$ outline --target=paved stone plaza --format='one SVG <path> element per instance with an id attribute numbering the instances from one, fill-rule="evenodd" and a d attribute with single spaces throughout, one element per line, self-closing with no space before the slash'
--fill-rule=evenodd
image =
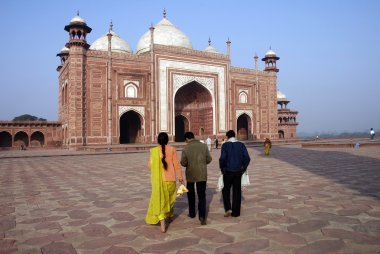
<path id="1" fill-rule="evenodd" d="M 295 145 L 273 147 L 270 157 L 264 157 L 260 148 L 248 148 L 253 161 L 248 169 L 252 184 L 243 191 L 242 214 L 237 218 L 224 218 L 220 192 L 216 191 L 219 150 L 212 150 L 214 160 L 209 168 L 207 199 L 209 209 L 207 226 L 201 226 L 198 220 L 187 218 L 187 196 L 178 198 L 175 207 L 176 219 L 170 224 L 166 235 L 160 232 L 159 226 L 146 225 L 144 221 L 150 195 L 150 176 L 147 168 L 148 152 L 89 154 L 61 150 L 0 152 L 0 253 L 56 254 L 139 253 L 281 253 L 338 253 L 342 254 L 357 253 L 380 254 L 380 147 L 353 149 L 303 149 Z"/>

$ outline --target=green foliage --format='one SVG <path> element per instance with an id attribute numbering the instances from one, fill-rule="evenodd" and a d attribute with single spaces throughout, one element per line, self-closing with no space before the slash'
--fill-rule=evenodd
<path id="1" fill-rule="evenodd" d="M 46 121 L 46 119 L 42 118 L 38 118 L 38 117 L 27 114 L 23 114 L 25 115 L 21 115 L 16 117 L 11 121 Z"/>

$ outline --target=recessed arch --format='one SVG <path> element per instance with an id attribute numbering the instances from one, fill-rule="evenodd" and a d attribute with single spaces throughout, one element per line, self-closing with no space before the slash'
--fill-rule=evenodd
<path id="1" fill-rule="evenodd" d="M 43 133 L 39 131 L 34 131 L 31 136 L 30 142 L 31 147 L 43 147 L 45 143 L 45 137 Z"/>
<path id="2" fill-rule="evenodd" d="M 124 91 L 125 97 L 130 98 L 137 98 L 137 95 L 138 89 L 137 85 L 131 82 L 125 85 L 125 89 Z"/>
<path id="3" fill-rule="evenodd" d="M 29 138 L 27 133 L 23 131 L 19 131 L 19 133 L 18 131 L 14 137 L 14 145 L 17 146 L 22 147 L 20 146 L 28 147 L 29 145 Z"/>
<path id="4" fill-rule="evenodd" d="M 11 147 L 12 145 L 12 137 L 10 133 L 6 131 L 2 131 L 1 133 L 0 131 L 0 147 Z"/>
<path id="5" fill-rule="evenodd" d="M 248 140 L 250 135 L 249 135 L 252 128 L 251 125 L 252 120 L 251 119 L 246 113 L 242 113 L 237 119 L 237 138 L 240 140 Z"/>
<path id="6" fill-rule="evenodd" d="M 190 130 L 189 120 L 184 116 L 182 115 L 176 115 L 175 120 L 175 141 L 178 142 L 185 142 L 184 133 Z"/>
<path id="7" fill-rule="evenodd" d="M 186 116 L 190 127 L 191 124 L 191 130 L 196 134 L 201 127 L 204 130 L 202 135 L 214 135 L 214 116 L 213 99 L 211 94 L 209 90 L 198 82 L 196 81 L 192 81 L 178 89 L 174 96 L 174 114 L 179 115 Z M 176 123 L 179 123 L 174 120 L 174 133 L 176 133 Z"/>
<path id="8" fill-rule="evenodd" d="M 248 96 L 246 92 L 240 92 L 239 95 L 239 101 L 240 103 L 244 103 L 244 104 L 248 102 Z"/>
<path id="9" fill-rule="evenodd" d="M 137 112 L 133 110 L 128 110 L 121 115 L 119 121 L 119 131 L 120 131 L 119 135 L 119 140 L 120 144 L 137 143 L 142 143 L 143 141 L 144 135 L 142 125 L 143 127 L 143 117 Z"/>

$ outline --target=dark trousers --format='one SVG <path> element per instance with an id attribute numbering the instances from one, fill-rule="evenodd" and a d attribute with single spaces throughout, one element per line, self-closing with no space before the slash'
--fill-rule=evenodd
<path id="1" fill-rule="evenodd" d="M 200 182 L 187 182 L 187 189 L 190 191 L 187 193 L 189 208 L 189 216 L 194 217 L 195 217 L 196 213 L 195 206 L 195 191 L 194 184 L 196 184 L 197 193 L 198 201 L 198 214 L 199 218 L 206 218 L 206 192 L 205 194 L 206 188 L 206 181 L 202 181 Z"/>
<path id="2" fill-rule="evenodd" d="M 242 172 L 227 172 L 223 175 L 224 187 L 222 190 L 223 199 L 224 207 L 225 211 L 232 210 L 232 214 L 231 215 L 236 217 L 240 216 L 241 200 L 241 180 Z M 232 207 L 231 204 L 231 197 L 230 193 L 231 187 L 233 192 L 232 195 Z"/>

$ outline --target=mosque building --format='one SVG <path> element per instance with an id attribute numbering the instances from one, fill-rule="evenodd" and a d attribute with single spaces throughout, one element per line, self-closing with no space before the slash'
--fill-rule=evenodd
<path id="1" fill-rule="evenodd" d="M 57 145 L 69 148 L 96 145 L 112 145 L 136 143 L 155 143 L 158 133 L 167 132 L 171 141 L 182 142 L 185 131 L 192 131 L 198 138 L 215 137 L 222 138 L 229 129 L 236 130 L 238 140 L 288 139 L 296 138 L 297 112 L 286 108 L 289 102 L 283 94 L 277 90 L 277 61 L 280 59 L 271 48 L 262 59 L 265 63 L 265 70 L 258 70 L 258 55 L 254 57 L 255 69 L 235 67 L 230 64 L 230 39 L 226 43 L 227 53 L 222 53 L 213 47 L 209 38 L 207 47 L 203 50 L 193 49 L 191 41 L 181 30 L 169 21 L 164 10 L 163 19 L 143 34 L 138 43 L 136 52 L 133 52 L 129 44 L 114 31 L 111 23 L 109 31 L 89 45 L 86 40 L 92 30 L 83 18 L 77 15 L 64 28 L 69 38 L 65 46 L 57 55 L 60 59 L 60 64 L 57 68 L 58 73 L 59 107 L 59 120 L 53 124 L 29 129 L 24 125 L 10 122 L 0 121 L 0 146 L 16 146 L 22 142 L 29 147 L 33 142 L 42 146 L 50 146 Z M 35 140 L 31 137 L 37 132 L 39 137 Z M 23 132 L 22 138 L 16 138 L 19 132 Z"/>

